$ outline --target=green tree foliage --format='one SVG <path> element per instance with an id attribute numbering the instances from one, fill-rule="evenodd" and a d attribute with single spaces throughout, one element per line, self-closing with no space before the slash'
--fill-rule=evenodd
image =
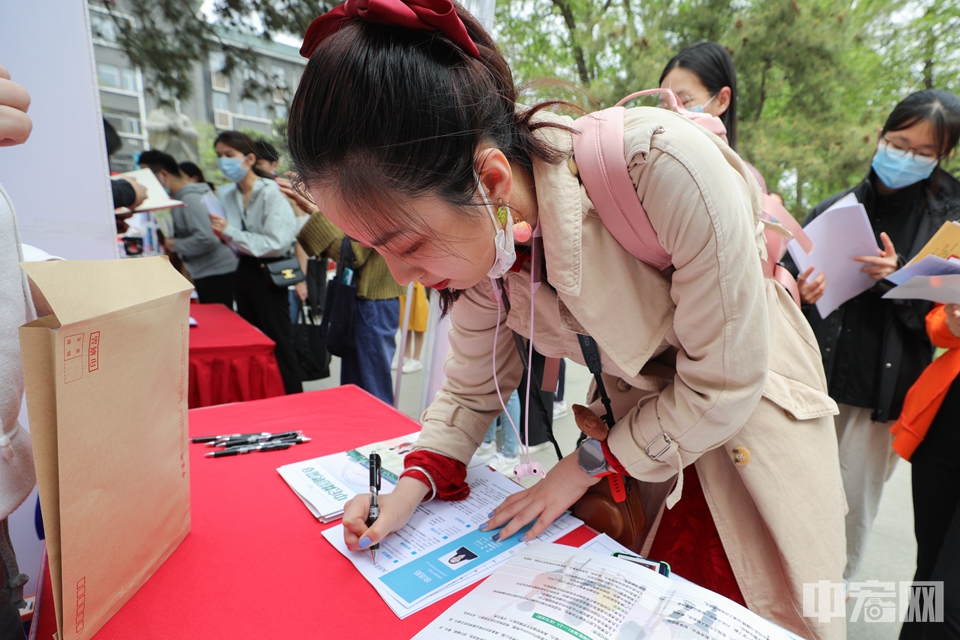
<path id="1" fill-rule="evenodd" d="M 498 0 L 495 35 L 519 80 L 530 85 L 528 99 L 563 98 L 588 109 L 611 105 L 621 97 L 639 89 L 657 87 L 662 68 L 675 53 L 700 40 L 718 41 L 731 52 L 739 75 L 739 151 L 764 174 L 770 189 L 782 191 L 789 209 L 800 218 L 820 199 L 857 183 L 867 171 L 879 129 L 893 106 L 910 92 L 929 87 L 960 91 L 960 3 L 953 0 L 644 0 Z M 181 98 L 190 94 L 188 65 L 215 50 L 224 50 L 227 72 L 253 64 L 249 51 L 222 42 L 214 25 L 271 39 L 278 33 L 303 34 L 310 20 L 335 4 L 316 0 L 216 0 L 209 20 L 199 18 L 197 3 L 189 0 L 137 0 L 130 11 L 133 21 L 118 21 L 121 46 L 163 94 Z"/>
<path id="2" fill-rule="evenodd" d="M 918 2 L 809 0 L 508 0 L 497 5 L 497 35 L 520 81 L 550 74 L 582 87 L 581 94 L 567 93 L 585 109 L 610 105 L 635 90 L 657 87 L 663 66 L 675 53 L 700 40 L 718 41 L 732 54 L 738 73 L 740 153 L 765 175 L 771 190 L 782 190 L 789 209 L 801 218 L 819 200 L 856 183 L 866 174 L 878 131 L 893 105 L 914 90 L 931 87 L 957 91 L 960 72 L 960 7 L 955 0 L 922 0 Z M 552 86 L 535 86 L 536 99 L 557 93 Z"/>

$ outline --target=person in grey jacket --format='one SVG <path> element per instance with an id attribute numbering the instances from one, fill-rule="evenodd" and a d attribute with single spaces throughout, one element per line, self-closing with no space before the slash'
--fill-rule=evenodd
<path id="1" fill-rule="evenodd" d="M 213 233 L 207 209 L 203 202 L 203 196 L 213 193 L 208 185 L 187 180 L 173 157 L 160 151 L 148 150 L 141 153 L 139 165 L 152 170 L 161 184 L 175 199 L 185 203 L 185 207 L 173 209 L 174 235 L 165 239 L 164 246 L 168 251 L 175 252 L 181 257 L 194 283 L 201 303 L 221 303 L 233 310 L 235 282 L 238 259 L 232 250 Z"/>

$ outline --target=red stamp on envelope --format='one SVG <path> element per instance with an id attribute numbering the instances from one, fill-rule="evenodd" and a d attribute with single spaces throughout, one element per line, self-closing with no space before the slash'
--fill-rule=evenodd
<path id="1" fill-rule="evenodd" d="M 81 356 L 84 336 L 81 332 L 80 334 L 69 335 L 64 338 L 64 360 L 71 360 Z"/>
<path id="2" fill-rule="evenodd" d="M 83 332 L 82 333 L 64 336 L 63 341 L 63 365 L 64 383 L 67 384 L 81 380 L 84 374 L 85 364 L 83 357 L 84 352 L 83 348 L 85 335 Z"/>
<path id="3" fill-rule="evenodd" d="M 93 372 L 98 370 L 99 366 L 100 344 L 100 331 L 95 331 L 90 334 L 88 345 L 88 372 Z"/>

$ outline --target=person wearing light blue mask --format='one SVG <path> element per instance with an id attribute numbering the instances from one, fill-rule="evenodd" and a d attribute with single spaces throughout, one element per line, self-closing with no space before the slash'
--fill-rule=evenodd
<path id="1" fill-rule="evenodd" d="M 727 143 L 734 151 L 738 151 L 738 124 L 737 109 L 738 99 L 736 71 L 730 54 L 724 46 L 714 42 L 702 41 L 688 47 L 673 57 L 662 70 L 659 85 L 661 89 L 670 89 L 678 98 L 681 104 L 688 112 L 708 114 L 720 119 L 726 129 Z M 759 183 L 762 191 L 767 192 L 766 180 L 753 165 L 744 161 Z"/>
<path id="2" fill-rule="evenodd" d="M 661 89 L 669 89 L 675 93 L 686 110 L 696 113 L 707 113 L 721 119 L 727 131 L 728 145 L 737 151 L 737 78 L 732 59 L 726 48 L 716 43 L 704 41 L 694 44 L 680 52 L 668 62 L 661 74 L 659 85 Z"/>
<path id="3" fill-rule="evenodd" d="M 276 183 L 255 166 L 257 158 L 254 141 L 239 131 L 224 131 L 219 134 L 214 143 L 219 169 L 232 183 L 218 187 L 217 193 L 226 216 L 209 214 L 210 224 L 214 233 L 236 252 L 239 258 L 236 280 L 236 305 L 238 314 L 258 328 L 276 343 L 275 354 L 287 394 L 302 392 L 303 373 L 295 347 L 289 310 L 290 302 L 287 288 L 273 285 L 264 272 L 264 264 L 293 256 L 297 229 L 294 211 Z"/>
<path id="4" fill-rule="evenodd" d="M 847 562 L 844 578 L 848 580 L 857 575 L 885 482 L 893 471 L 899 456 L 892 449 L 889 428 L 900 414 L 906 393 L 930 361 L 934 350 L 924 330 L 924 319 L 932 304 L 927 302 L 883 300 L 882 295 L 894 286 L 886 278 L 913 258 L 943 225 L 960 219 L 960 182 L 940 167 L 940 161 L 954 150 L 960 137 L 960 98 L 946 91 L 926 90 L 909 95 L 892 110 L 878 137 L 867 177 L 855 187 L 837 194 L 818 204 L 805 221 L 805 226 L 841 198 L 851 194 L 865 207 L 879 247 L 877 254 L 855 257 L 849 267 L 866 273 L 878 284 L 847 302 L 823 319 L 813 305 L 831 284 L 822 274 L 810 280 L 811 269 L 800 275 L 798 284 L 806 315 L 818 339 L 831 397 L 839 404 L 840 412 L 835 418 L 844 487 L 849 508 L 846 518 Z"/>

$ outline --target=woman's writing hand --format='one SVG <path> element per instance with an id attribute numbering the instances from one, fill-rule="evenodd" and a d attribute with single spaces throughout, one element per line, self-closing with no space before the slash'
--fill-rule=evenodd
<path id="1" fill-rule="evenodd" d="M 853 259 L 856 261 L 866 263 L 866 266 L 862 267 L 861 271 L 868 274 L 872 279 L 877 281 L 882 280 L 898 269 L 898 256 L 893 244 L 886 232 L 881 232 L 880 236 L 884 246 L 884 250 L 879 250 L 879 256 L 858 256 Z"/>
<path id="2" fill-rule="evenodd" d="M 392 493 L 379 495 L 378 502 L 380 513 L 375 523 L 368 527 L 366 523 L 369 513 L 371 498 L 370 494 L 357 495 L 346 503 L 343 516 L 344 538 L 348 548 L 354 551 L 367 549 L 373 544 L 381 542 L 386 536 L 406 525 L 416 508 L 431 489 L 421 482 L 409 477 L 402 477 Z"/>
<path id="3" fill-rule="evenodd" d="M 590 486 L 604 479 L 591 477 L 580 468 L 577 458 L 578 453 L 574 452 L 564 458 L 541 480 L 531 488 L 511 496 L 495 509 L 493 517 L 483 526 L 483 530 L 491 530 L 506 525 L 497 535 L 497 540 L 508 538 L 529 523 L 536 519 L 534 526 L 524 535 L 524 539 L 532 539 L 539 535 L 582 496 Z"/>

